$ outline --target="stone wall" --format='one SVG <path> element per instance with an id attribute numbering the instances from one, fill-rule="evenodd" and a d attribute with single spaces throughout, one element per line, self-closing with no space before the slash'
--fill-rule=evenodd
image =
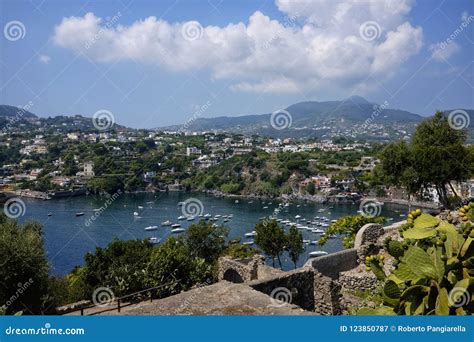
<path id="1" fill-rule="evenodd" d="M 226 280 L 231 282 L 238 283 L 247 282 L 258 278 L 258 273 L 259 269 L 263 266 L 265 262 L 265 258 L 260 255 L 255 255 L 252 259 L 235 260 L 227 257 L 223 257 L 219 258 L 218 275 L 218 280 Z"/>
<path id="2" fill-rule="evenodd" d="M 264 257 L 258 255 L 251 259 L 243 260 L 235 260 L 223 257 L 219 259 L 219 280 L 227 280 L 235 282 L 242 282 L 254 289 L 270 296 L 272 301 L 278 306 L 278 302 L 274 299 L 289 298 L 289 303 L 297 305 L 304 309 L 322 315 L 339 315 L 343 313 L 344 301 L 341 297 L 341 289 L 348 290 L 371 290 L 377 283 L 377 279 L 372 273 L 364 272 L 359 265 L 366 255 L 377 253 L 382 246 L 384 237 L 394 233 L 403 222 L 399 222 L 385 228 L 377 224 L 366 224 L 356 235 L 354 248 L 345 250 L 309 260 L 303 268 L 287 272 L 283 272 L 266 266 L 264 262 Z M 282 298 L 278 294 L 283 294 Z"/>
<path id="3" fill-rule="evenodd" d="M 275 305 L 278 305 L 277 299 L 283 300 L 288 303 L 295 304 L 306 310 L 313 311 L 315 307 L 314 296 L 314 270 L 308 267 L 304 267 L 293 271 L 286 272 L 268 279 L 258 280 L 248 283 L 249 286 L 256 290 L 266 294 L 275 299 Z"/>
<path id="4" fill-rule="evenodd" d="M 354 268 L 358 266 L 357 259 L 357 249 L 348 249 L 345 250 L 309 260 L 306 265 L 311 266 L 323 275 L 329 277 L 333 279 L 337 279 L 340 272 L 346 271 Z"/>

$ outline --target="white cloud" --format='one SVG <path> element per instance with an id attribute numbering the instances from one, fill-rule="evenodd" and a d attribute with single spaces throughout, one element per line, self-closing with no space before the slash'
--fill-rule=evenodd
<path id="1" fill-rule="evenodd" d="M 51 60 L 50 56 L 46 55 L 39 55 L 39 57 L 38 58 L 41 63 L 45 64 L 49 64 Z"/>
<path id="2" fill-rule="evenodd" d="M 431 57 L 436 60 L 438 61 L 442 61 L 447 60 L 452 56 L 458 52 L 460 51 L 460 47 L 456 42 L 452 41 L 448 43 L 442 42 L 437 43 L 429 45 L 429 49 L 431 52 Z"/>
<path id="3" fill-rule="evenodd" d="M 193 22 L 182 22 L 172 23 L 152 17 L 137 21 L 128 26 L 110 25 L 90 12 L 82 17 L 66 17 L 56 26 L 53 39 L 57 45 L 85 55 L 97 62 L 107 62 L 132 59 L 139 62 L 155 65 L 174 71 L 209 69 L 213 79 L 233 80 L 231 88 L 236 91 L 248 91 L 264 93 L 293 93 L 310 88 L 343 87 L 362 85 L 369 76 L 384 78 L 395 72 L 397 68 L 420 50 L 423 39 L 422 28 L 413 27 L 406 18 L 411 8 L 411 0 L 369 1 L 303 1 L 277 0 L 277 7 L 289 17 L 283 21 L 273 20 L 259 11 L 252 14 L 247 23 L 238 23 L 220 27 L 216 26 L 203 27 Z M 377 22 L 381 30 L 373 40 L 363 38 L 359 31 L 360 26 L 367 21 Z M 184 34 L 191 25 L 202 31 L 190 39 Z"/>

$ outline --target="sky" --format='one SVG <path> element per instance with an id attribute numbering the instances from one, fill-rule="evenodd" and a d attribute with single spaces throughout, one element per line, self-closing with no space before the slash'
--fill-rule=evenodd
<path id="1" fill-rule="evenodd" d="M 302 101 L 339 100 L 358 94 L 375 103 L 387 102 L 389 108 L 399 108 L 423 115 L 431 115 L 437 110 L 474 108 L 474 3 L 470 0 L 387 0 L 383 1 L 333 0 L 200 0 L 185 1 L 119 0 L 115 1 L 37 0 L 0 0 L 0 69 L 0 104 L 28 107 L 30 111 L 42 117 L 79 114 L 91 117 L 99 111 L 110 111 L 117 123 L 135 128 L 151 128 L 183 123 L 193 117 L 209 117 L 269 113 Z"/>

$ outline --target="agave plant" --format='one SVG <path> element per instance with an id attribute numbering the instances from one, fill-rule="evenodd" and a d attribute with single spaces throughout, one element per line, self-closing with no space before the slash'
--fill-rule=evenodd
<path id="1" fill-rule="evenodd" d="M 472 315 L 474 311 L 474 234 L 472 222 L 474 211 L 474 201 L 462 207 L 459 212 L 461 223 L 457 225 L 433 216 L 426 213 L 422 213 L 419 209 L 410 213 L 406 224 L 399 229 L 403 240 L 399 241 L 389 238 L 384 241 L 384 248 L 393 258 L 393 271 L 387 275 L 384 270 L 384 259 L 379 255 L 373 255 L 366 258 L 367 269 L 372 271 L 380 281 L 384 282 L 382 293 L 384 302 L 383 306 L 375 309 L 369 308 L 359 309 L 358 314 L 437 315 Z"/>

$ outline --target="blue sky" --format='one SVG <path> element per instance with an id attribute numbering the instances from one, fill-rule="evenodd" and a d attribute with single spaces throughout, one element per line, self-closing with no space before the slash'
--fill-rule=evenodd
<path id="1" fill-rule="evenodd" d="M 133 127 L 154 127 L 183 123 L 196 113 L 205 117 L 267 113 L 301 101 L 314 100 L 319 101 L 340 99 L 359 94 L 376 103 L 388 102 L 390 108 L 400 108 L 424 115 L 432 114 L 436 109 L 473 108 L 474 6 L 471 0 L 439 0 L 335 1 L 239 1 L 235 0 L 171 1 L 131 0 L 112 1 L 9 0 L 0 2 L 0 23 L 3 33 L 0 40 L 0 103 L 21 106 L 31 103 L 31 111 L 41 116 L 82 114 L 87 117 L 102 109 L 112 112 L 117 123 Z M 17 23 L 22 38 L 7 30 Z"/>

